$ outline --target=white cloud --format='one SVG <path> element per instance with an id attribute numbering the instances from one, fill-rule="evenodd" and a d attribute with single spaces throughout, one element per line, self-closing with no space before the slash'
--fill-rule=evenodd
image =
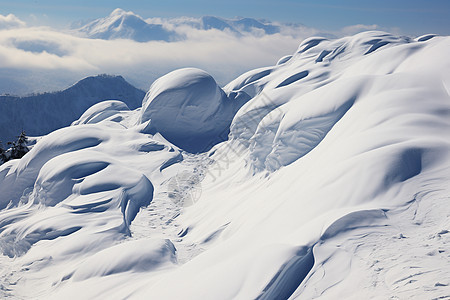
<path id="1" fill-rule="evenodd" d="M 22 93 L 62 89 L 83 77 L 103 73 L 122 75 L 133 84 L 145 90 L 157 78 L 175 69 L 185 67 L 197 67 L 205 70 L 211 74 L 219 84 L 224 85 L 242 73 L 255 68 L 275 64 L 280 57 L 293 53 L 303 39 L 313 35 L 321 35 L 320 31 L 300 25 L 291 26 L 278 24 L 281 28 L 280 33 L 268 35 L 261 32 L 239 35 L 231 32 L 214 29 L 208 30 L 201 30 L 195 25 L 198 19 L 188 18 L 180 18 L 179 23 L 184 25 L 175 25 L 177 20 L 152 19 L 146 21 L 165 25 L 169 28 L 174 28 L 183 39 L 171 42 L 155 41 L 141 43 L 130 40 L 110 40 L 90 39 L 74 35 L 73 32 L 60 32 L 44 27 L 24 27 L 25 24 L 12 15 L 0 16 L 0 23 L 15 24 L 21 28 L 8 27 L 8 29 L 0 30 L 0 93 Z M 355 33 L 360 31 L 378 29 L 377 25 L 360 25 L 345 27 L 338 35 Z"/>
<path id="2" fill-rule="evenodd" d="M 26 24 L 14 15 L 13 14 L 9 14 L 6 16 L 0 14 L 0 30 L 14 28 L 20 27 L 24 27 Z"/>
<path id="3" fill-rule="evenodd" d="M 20 70 L 22 75 L 24 71 L 45 73 L 48 81 L 55 77 L 54 82 L 60 84 L 59 77 L 63 74 L 73 73 L 73 78 L 79 79 L 85 76 L 101 73 L 120 74 L 139 87 L 147 89 L 153 80 L 177 68 L 192 66 L 201 68 L 212 74 L 220 84 L 226 84 L 235 77 L 248 70 L 262 66 L 275 64 L 280 57 L 294 52 L 302 38 L 308 37 L 309 31 L 302 37 L 296 37 L 280 34 L 255 36 L 250 34 L 238 37 L 226 31 L 212 30 L 198 30 L 188 26 L 177 29 L 184 34 L 186 38 L 180 41 L 170 42 L 153 41 L 145 43 L 140 43 L 129 40 L 106 40 L 90 39 L 74 36 L 69 33 L 58 32 L 45 27 L 12 29 L 0 31 L 0 70 Z M 32 84 L 22 77 L 24 84 Z M 0 93 L 16 91 L 5 91 L 0 88 Z M 51 89 L 63 88 L 55 86 Z"/>

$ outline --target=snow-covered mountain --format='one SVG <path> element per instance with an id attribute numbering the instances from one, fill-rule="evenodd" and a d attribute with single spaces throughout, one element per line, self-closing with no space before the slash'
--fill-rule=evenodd
<path id="1" fill-rule="evenodd" d="M 222 88 L 206 72 L 193 68 L 174 71 L 155 81 L 144 98 L 141 108 L 131 111 L 121 101 L 105 101 L 92 106 L 71 126 L 55 131 L 44 137 L 22 159 L 10 161 L 0 167 L 0 262 L 0 296 L 7 297 L 49 299 L 316 299 L 442 299 L 447 297 L 450 284 L 450 188 L 450 57 L 450 38 L 429 35 L 414 39 L 381 32 L 365 32 L 354 36 L 333 40 L 315 36 L 303 41 L 296 52 L 280 59 L 276 65 L 247 72 Z"/>
<path id="2" fill-rule="evenodd" d="M 105 39 L 131 39 L 140 42 L 145 42 L 153 40 L 168 41 L 174 38 L 177 35 L 172 31 L 167 30 L 160 24 L 149 24 L 141 17 L 131 12 L 127 12 L 119 8 L 113 11 L 110 15 L 104 18 L 97 19 L 85 25 L 78 29 L 79 32 L 85 34 L 88 38 Z"/>
<path id="3" fill-rule="evenodd" d="M 140 16 L 130 11 L 125 11 L 117 7 L 109 16 L 94 20 L 83 26 L 74 30 L 82 35 L 91 38 L 111 40 L 109 39 L 131 39 L 139 42 L 156 41 L 172 41 L 184 39 L 184 31 L 178 30 L 182 27 L 188 27 L 198 30 L 209 30 L 214 29 L 222 31 L 227 31 L 238 35 L 247 34 L 273 34 L 281 32 L 283 27 L 282 24 L 242 17 L 230 19 L 212 16 L 204 16 L 200 18 L 191 18 L 153 19 L 149 19 L 145 20 Z M 293 29 L 299 27 L 305 27 L 300 24 L 283 25 L 288 26 Z"/>
<path id="4" fill-rule="evenodd" d="M 89 107 L 101 101 L 113 99 L 121 99 L 129 108 L 134 109 L 140 105 L 145 93 L 126 82 L 124 78 L 120 76 L 99 75 L 82 79 L 70 87 L 62 91 L 57 92 L 37 94 L 23 97 L 9 96 L 0 96 L 0 139 L 5 145 L 7 141 L 14 141 L 23 129 L 28 135 L 37 136 L 47 134 L 55 130 L 69 125 L 78 118 Z"/>
<path id="5" fill-rule="evenodd" d="M 273 24 L 269 22 L 260 21 L 252 18 L 242 18 L 228 19 L 219 17 L 211 16 L 204 16 L 198 19 L 188 20 L 180 19 L 176 24 L 185 24 L 193 26 L 195 28 L 206 30 L 213 29 L 222 30 L 220 31 L 227 30 L 239 34 L 246 33 L 250 33 L 256 30 L 261 30 L 265 34 L 272 34 L 279 33 L 281 29 L 279 24 Z"/>

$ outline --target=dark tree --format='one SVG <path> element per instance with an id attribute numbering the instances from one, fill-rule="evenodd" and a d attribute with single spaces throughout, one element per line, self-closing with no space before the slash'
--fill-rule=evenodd
<path id="1" fill-rule="evenodd" d="M 26 132 L 22 130 L 22 131 L 16 143 L 16 158 L 20 158 L 24 156 L 29 150 L 27 146 L 28 142 L 28 138 L 25 133 Z"/>
<path id="2" fill-rule="evenodd" d="M 10 148 L 6 150 L 2 148 L 1 143 L 0 144 L 0 164 L 2 164 L 10 160 L 11 159 L 19 159 L 23 157 L 29 150 L 28 145 L 27 147 L 28 141 L 29 143 L 28 138 L 23 130 L 22 130 L 21 134 L 16 138 L 18 138 L 16 142 L 10 142 L 6 143 L 8 144 Z"/>
<path id="3" fill-rule="evenodd" d="M 7 152 L 9 152 L 9 159 L 19 159 L 25 155 L 29 150 L 27 146 L 28 140 L 28 139 L 24 131 L 22 129 L 22 131 L 16 142 L 8 142 L 8 145 L 11 145 Z"/>

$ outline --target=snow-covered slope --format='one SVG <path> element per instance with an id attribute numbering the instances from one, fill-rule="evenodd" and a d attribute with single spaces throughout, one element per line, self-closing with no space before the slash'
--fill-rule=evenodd
<path id="1" fill-rule="evenodd" d="M 140 42 L 145 42 L 153 40 L 168 41 L 174 38 L 176 35 L 175 33 L 166 29 L 160 24 L 149 24 L 139 16 L 131 12 L 127 12 L 119 8 L 113 11 L 109 16 L 95 20 L 85 25 L 78 29 L 79 32 L 85 34 L 88 38 L 105 39 L 131 39 Z"/>
<path id="2" fill-rule="evenodd" d="M 0 96 L 0 141 L 6 142 L 16 140 L 16 136 L 20 134 L 21 130 L 25 130 L 28 135 L 35 136 L 43 135 L 55 130 L 69 125 L 78 118 L 88 108 L 96 103 L 106 100 L 113 99 L 121 99 L 130 109 L 134 109 L 140 105 L 144 96 L 144 92 L 134 87 L 127 82 L 120 76 L 98 75 L 99 76 L 88 77 L 81 80 L 65 90 L 58 92 L 46 93 L 22 97 L 8 96 Z"/>
<path id="3" fill-rule="evenodd" d="M 189 299 L 291 299 L 444 298 L 449 296 L 450 210 L 450 117 L 450 38 L 428 36 L 412 39 L 381 32 L 367 32 L 337 40 L 313 38 L 303 41 L 293 55 L 281 59 L 276 66 L 261 68 L 244 74 L 221 89 L 209 75 L 197 69 L 183 69 L 164 76 L 153 84 L 144 100 L 142 109 L 131 111 L 120 101 L 109 101 L 90 107 L 73 126 L 58 130 L 44 137 L 21 159 L 0 166 L 0 249 L 4 255 L 0 259 L 0 295 L 26 298 Z M 203 136 L 224 129 L 230 131 L 229 138 L 205 153 L 191 154 L 189 147 Z"/>

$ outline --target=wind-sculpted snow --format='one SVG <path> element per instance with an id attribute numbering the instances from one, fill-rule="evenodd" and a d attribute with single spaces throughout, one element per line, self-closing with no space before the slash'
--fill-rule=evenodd
<path id="1" fill-rule="evenodd" d="M 121 101 L 115 100 L 110 100 L 108 101 L 104 101 L 94 105 L 84 112 L 82 116 L 77 120 L 72 123 L 72 125 L 87 124 L 91 124 L 98 123 L 107 119 L 111 119 L 113 121 L 122 121 L 122 117 L 119 113 L 130 110 L 126 104 Z"/>
<path id="2" fill-rule="evenodd" d="M 26 298 L 189 299 L 289 299 L 444 298 L 450 282 L 448 254 L 450 250 L 449 196 L 450 152 L 450 38 L 430 35 L 413 39 L 380 32 L 367 32 L 337 40 L 315 37 L 303 41 L 293 55 L 284 57 L 274 66 L 260 68 L 243 74 L 221 89 L 207 72 L 192 68 L 177 70 L 162 77 L 153 83 L 144 100 L 142 108 L 132 111 L 121 101 L 107 101 L 91 107 L 71 126 L 46 135 L 20 160 L 10 161 L 0 167 L 0 249 L 5 256 L 0 258 L 0 295 Z"/>
<path id="3" fill-rule="evenodd" d="M 82 281 L 95 276 L 96 277 L 107 276 L 124 272 L 146 272 L 152 269 L 164 267 L 169 267 L 176 262 L 175 252 L 176 250 L 173 245 L 169 240 L 154 241 L 150 240 L 136 240 L 128 243 L 130 244 L 123 243 L 98 252 L 84 262 L 82 266 L 66 276 L 67 279 L 73 276 L 73 281 Z M 116 258 L 113 260 L 109 259 L 112 257 Z"/>
<path id="4" fill-rule="evenodd" d="M 101 123 L 93 125 L 77 125 L 56 131 L 42 138 L 23 159 L 12 161 L 2 166 L 2 175 L 0 179 L 1 201 L 2 208 L 10 207 L 2 213 L 0 248 L 3 254 L 12 257 L 32 255 L 33 245 L 49 240 L 61 246 L 51 248 L 37 255 L 39 261 L 50 258 L 61 263 L 70 257 L 76 260 L 105 248 L 104 253 L 115 253 L 113 245 L 131 234 L 129 227 L 141 208 L 149 205 L 153 198 L 154 187 L 151 181 L 154 176 L 159 177 L 159 167 L 175 156 L 179 159 L 180 154 L 168 142 L 152 140 L 151 136 L 127 128 L 123 125 L 113 126 L 114 122 L 107 120 L 96 120 Z M 156 247 L 152 255 L 145 251 L 119 254 L 114 262 L 101 264 L 100 253 L 74 269 L 75 279 L 90 278 L 91 274 L 106 275 L 133 270 L 152 269 L 153 265 L 158 266 L 164 261 L 173 262 L 174 247 L 168 248 L 172 254 L 163 254 L 164 246 L 158 246 L 159 240 L 142 241 L 135 244 Z M 108 108 L 123 109 L 127 108 L 122 102 L 108 102 L 97 104 L 107 112 Z M 71 237 L 60 245 L 60 237 Z M 94 115 L 97 110 L 94 106 L 91 111 Z M 99 264 L 93 265 L 93 260 Z"/>
<path id="5" fill-rule="evenodd" d="M 208 150 L 214 145 L 224 140 L 228 137 L 229 126 L 235 113 L 248 99 L 228 98 L 212 77 L 201 69 L 187 68 L 174 71 L 160 78 L 152 84 L 149 91 L 143 101 L 141 123 L 150 121 L 150 125 L 145 131 L 149 133 L 159 132 L 167 139 L 179 147 L 189 152 L 204 152 Z"/>

